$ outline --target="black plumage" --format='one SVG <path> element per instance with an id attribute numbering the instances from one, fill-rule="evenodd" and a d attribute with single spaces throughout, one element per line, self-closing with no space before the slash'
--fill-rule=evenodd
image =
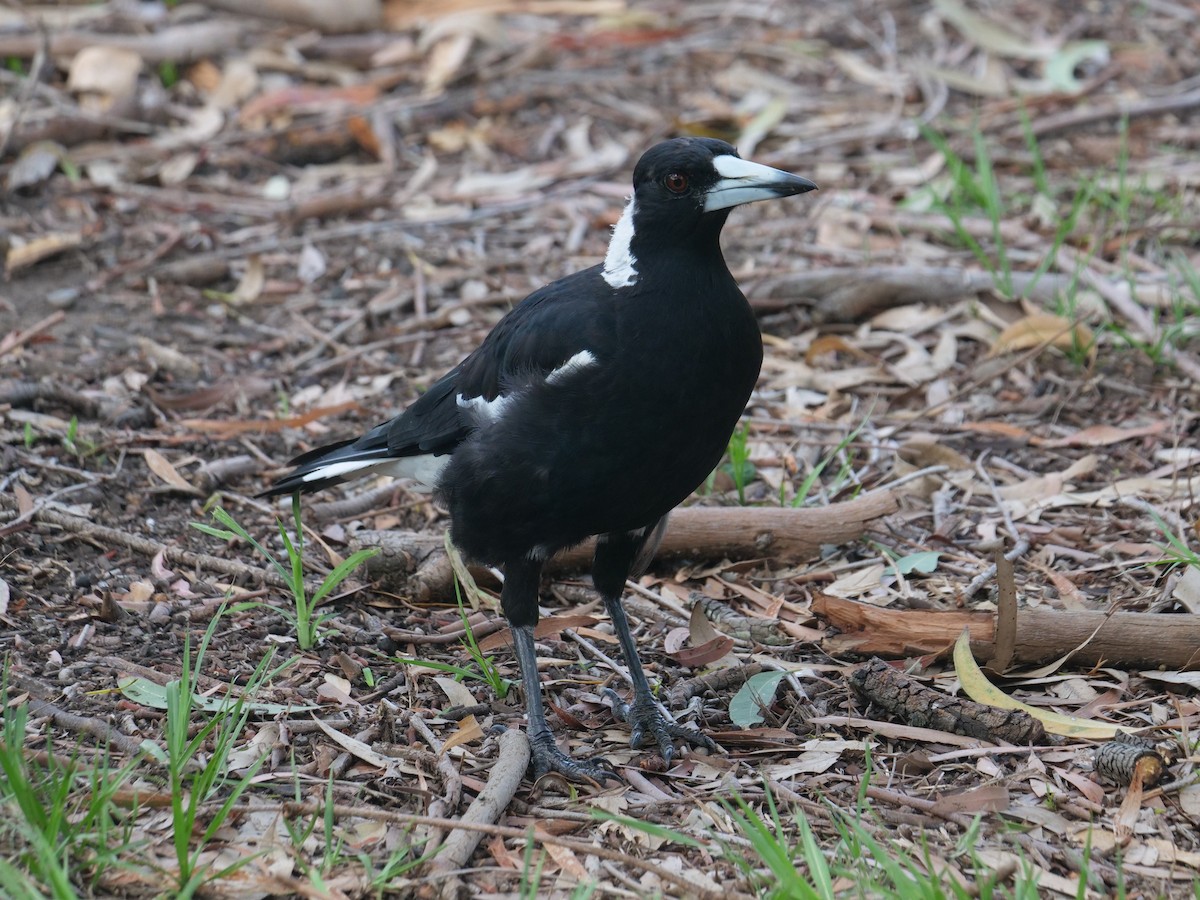
<path id="1" fill-rule="evenodd" d="M 480 346 L 401 414 L 355 440 L 316 449 L 294 460 L 295 471 L 274 484 L 267 494 L 313 490 L 373 471 L 431 479 L 450 512 L 452 540 L 470 560 L 504 567 L 503 610 L 512 627 L 527 701 L 535 776 L 554 770 L 571 777 L 614 778 L 612 771 L 594 761 L 574 761 L 557 748 L 542 711 L 532 630 L 538 619 L 538 586 L 543 564 L 557 551 L 597 535 L 592 577 L 614 623 L 634 684 L 634 703 L 619 710 L 632 724 L 635 748 L 648 732 L 669 761 L 675 737 L 711 745 L 700 733 L 671 723 L 653 700 L 620 604 L 626 579 L 652 556 L 671 509 L 685 499 L 717 465 L 755 384 L 762 360 L 761 337 L 753 314 L 723 260 L 718 237 L 732 206 L 801 193 L 816 187 L 806 179 L 739 159 L 733 147 L 717 140 L 682 138 L 658 144 L 643 155 L 634 171 L 634 192 L 618 224 L 604 263 L 563 278 L 534 292 L 501 320 Z"/>

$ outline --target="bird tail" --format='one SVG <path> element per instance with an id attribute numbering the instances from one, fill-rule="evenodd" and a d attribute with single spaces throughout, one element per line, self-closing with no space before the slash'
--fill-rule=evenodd
<path id="1" fill-rule="evenodd" d="M 316 448 L 299 456 L 289 463 L 295 470 L 278 480 L 258 496 L 267 497 L 298 492 L 314 492 L 329 486 L 375 473 L 415 479 L 432 485 L 449 456 L 420 455 L 397 457 L 385 446 L 363 447 L 360 441 L 348 440 Z"/>

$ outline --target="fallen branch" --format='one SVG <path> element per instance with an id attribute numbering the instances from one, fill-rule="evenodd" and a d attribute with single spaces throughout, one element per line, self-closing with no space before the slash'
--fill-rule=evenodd
<path id="1" fill-rule="evenodd" d="M 30 695 L 27 702 L 30 715 L 34 717 L 48 717 L 59 727 L 73 733 L 89 735 L 97 739 L 101 746 L 114 748 L 129 755 L 136 755 L 142 751 L 142 740 L 120 733 L 108 723 L 100 719 L 70 713 L 41 697 L 56 693 L 54 688 L 38 680 L 10 670 L 6 678 L 11 684 Z"/>
<path id="2" fill-rule="evenodd" d="M 688 507 L 674 511 L 656 558 L 737 559 L 769 557 L 792 560 L 808 559 L 816 555 L 822 545 L 844 543 L 860 537 L 869 523 L 896 511 L 899 502 L 893 492 L 882 490 L 823 508 L 725 507 Z M 452 573 L 440 534 L 388 531 L 365 531 L 355 534 L 350 549 L 377 548 L 382 551 L 367 564 L 372 577 L 406 577 L 408 591 L 419 603 L 447 594 L 452 583 Z M 549 565 L 551 572 L 581 571 L 590 566 L 593 542 L 589 541 L 558 554 Z"/>
<path id="3" fill-rule="evenodd" d="M 1042 608 L 1023 608 L 1016 617 L 1013 662 L 1031 664 L 1056 659 L 1072 652 L 1072 659 L 1086 665 L 1163 666 L 1180 670 L 1200 664 L 1200 617 L 1184 615 L 1086 611 L 1063 612 Z M 964 627 L 970 630 L 972 653 L 983 664 L 995 657 L 999 627 L 993 612 L 957 611 L 889 610 L 817 593 L 811 611 L 844 632 L 825 648 L 834 651 L 888 657 L 904 657 L 943 652 L 952 646 Z"/>
<path id="4" fill-rule="evenodd" d="M 929 304 L 950 303 L 978 293 L 996 293 L 996 280 L 992 273 L 942 267 L 876 266 L 832 269 L 792 273 L 760 284 L 752 297 L 752 305 L 759 310 L 784 308 L 803 300 L 812 305 L 814 319 L 823 322 L 859 322 L 885 309 L 916 303 Z M 1071 276 L 1012 272 L 1013 292 L 1047 305 L 1073 284 Z"/>
<path id="5" fill-rule="evenodd" d="M 262 0 L 248 5 L 242 0 L 210 0 L 208 5 L 236 13 L 242 13 L 282 21 L 313 28 L 323 33 L 344 33 L 375 30 L 381 27 L 382 10 L 380 0 Z"/>
<path id="6" fill-rule="evenodd" d="M 144 62 L 152 65 L 169 61 L 182 65 L 226 52 L 239 46 L 245 36 L 245 22 L 226 20 L 182 24 L 164 28 L 152 33 L 135 35 L 114 33 L 63 31 L 49 33 L 47 54 L 54 58 L 71 57 L 86 47 L 103 46 L 129 50 L 141 57 Z M 33 32 L 0 36 L 0 57 L 31 58 L 42 46 L 42 38 Z"/>
<path id="7" fill-rule="evenodd" d="M 955 733 L 990 741 L 1002 740 L 1019 745 L 1039 744 L 1045 740 L 1045 730 L 1042 723 L 1023 711 L 996 708 L 967 699 L 947 695 L 924 685 L 874 657 L 850 676 L 850 685 L 861 697 L 888 712 L 892 718 L 913 726 Z"/>
<path id="8" fill-rule="evenodd" d="M 484 788 L 459 819 L 459 826 L 492 825 L 502 816 L 512 800 L 524 776 L 530 760 L 530 744 L 524 732 L 510 729 L 503 732 L 498 739 L 498 755 Z M 463 887 L 451 873 L 464 867 L 483 836 L 481 832 L 454 827 L 429 866 L 428 874 L 445 876 L 445 880 L 439 883 L 436 895 L 440 897 L 458 897 Z"/>

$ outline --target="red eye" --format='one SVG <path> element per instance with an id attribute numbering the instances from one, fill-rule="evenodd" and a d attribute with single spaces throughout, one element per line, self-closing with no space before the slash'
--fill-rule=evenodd
<path id="1" fill-rule="evenodd" d="M 663 183 L 666 188 L 673 193 L 680 194 L 686 191 L 688 187 L 688 180 L 686 176 L 680 173 L 670 173 L 663 179 Z"/>

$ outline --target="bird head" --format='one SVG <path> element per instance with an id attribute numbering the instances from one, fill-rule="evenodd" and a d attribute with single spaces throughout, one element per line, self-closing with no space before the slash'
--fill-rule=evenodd
<path id="1" fill-rule="evenodd" d="M 818 188 L 811 180 L 741 158 L 734 147 L 720 140 L 704 138 L 679 138 L 659 143 L 644 153 L 634 169 L 634 192 L 614 230 L 604 268 L 604 277 L 612 287 L 625 287 L 637 282 L 637 257 L 652 247 L 693 245 L 705 251 L 715 241 L 731 208 L 748 203 L 794 195 Z"/>

